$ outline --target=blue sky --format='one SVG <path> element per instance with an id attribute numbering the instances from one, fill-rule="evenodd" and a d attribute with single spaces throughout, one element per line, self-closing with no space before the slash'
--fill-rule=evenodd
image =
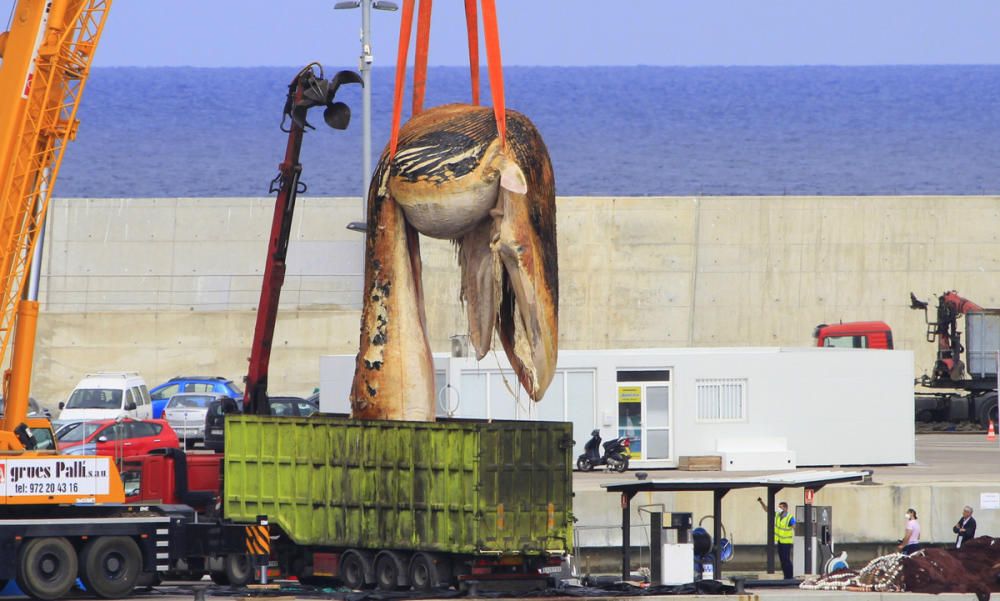
<path id="1" fill-rule="evenodd" d="M 995 33 L 1000 21 L 1000 1 L 986 0 L 497 0 L 504 60 L 507 65 L 612 65 L 991 64 L 1000 63 L 1000 47 Z M 333 11 L 334 0 L 114 0 L 107 29 L 95 60 L 97 66 L 289 66 L 312 60 L 349 66 L 357 60 L 360 11 Z M 462 0 L 436 0 L 430 58 L 431 65 L 466 65 L 467 61 Z M 376 12 L 373 18 L 375 66 L 394 65 L 400 13 Z M 9 15 L 13 0 L 0 0 L 3 16 Z"/>

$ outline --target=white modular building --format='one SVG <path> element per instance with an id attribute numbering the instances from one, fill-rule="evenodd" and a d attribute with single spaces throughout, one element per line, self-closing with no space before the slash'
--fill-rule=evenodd
<path id="1" fill-rule="evenodd" d="M 580 454 L 592 430 L 599 429 L 603 440 L 628 435 L 632 442 L 632 468 L 676 468 L 681 457 L 719 456 L 723 470 L 784 470 L 801 466 L 907 464 L 915 461 L 913 373 L 913 355 L 911 351 L 819 348 L 672 348 L 582 351 L 560 351 L 557 371 L 543 399 L 536 403 L 527 398 L 503 353 L 491 353 L 479 363 L 465 352 L 460 340 L 454 353 L 435 355 L 438 415 L 464 418 L 568 421 L 574 424 L 575 455 Z M 320 358 L 321 412 L 349 413 L 348 397 L 356 358 L 352 355 L 329 355 Z"/>

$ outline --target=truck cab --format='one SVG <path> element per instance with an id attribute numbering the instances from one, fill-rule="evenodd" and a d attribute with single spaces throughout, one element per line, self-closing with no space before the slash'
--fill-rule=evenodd
<path id="1" fill-rule="evenodd" d="M 165 448 L 146 455 L 127 458 L 121 471 L 124 484 L 127 503 L 148 504 L 190 504 L 199 514 L 212 513 L 221 492 L 221 477 L 222 455 L 214 453 L 185 453 L 181 449 Z"/>
<path id="2" fill-rule="evenodd" d="M 867 322 L 853 322 L 834 324 L 821 324 L 815 327 L 813 336 L 816 340 L 816 347 L 848 348 L 893 349 L 893 340 L 891 328 L 886 323 L 879 321 L 869 321 Z"/>
<path id="3" fill-rule="evenodd" d="M 35 442 L 34 451 L 39 454 L 57 454 L 58 450 L 56 440 L 52 426 L 48 418 L 44 417 L 29 417 L 25 419 L 25 423 L 30 429 Z"/>

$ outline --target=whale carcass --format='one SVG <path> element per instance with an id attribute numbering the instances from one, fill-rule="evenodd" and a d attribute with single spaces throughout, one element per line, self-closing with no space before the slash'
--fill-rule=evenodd
<path id="1" fill-rule="evenodd" d="M 396 155 L 383 152 L 369 187 L 361 340 L 350 398 L 353 418 L 433 421 L 435 413 L 434 373 L 424 311 L 418 233 L 456 242 L 461 273 L 461 294 L 468 315 L 470 340 L 480 360 L 490 351 L 495 332 L 522 387 L 533 400 L 541 400 L 554 374 L 557 358 L 558 318 L 558 289 L 554 177 L 548 152 L 538 130 L 522 113 L 506 111 L 506 143 L 499 138 L 492 108 L 454 103 L 422 111 L 401 128 Z"/>

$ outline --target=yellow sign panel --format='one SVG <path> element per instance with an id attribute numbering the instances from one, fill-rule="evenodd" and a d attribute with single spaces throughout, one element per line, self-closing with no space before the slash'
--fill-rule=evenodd
<path id="1" fill-rule="evenodd" d="M 632 403 L 641 403 L 641 386 L 618 386 L 618 400 L 619 404 Z"/>

